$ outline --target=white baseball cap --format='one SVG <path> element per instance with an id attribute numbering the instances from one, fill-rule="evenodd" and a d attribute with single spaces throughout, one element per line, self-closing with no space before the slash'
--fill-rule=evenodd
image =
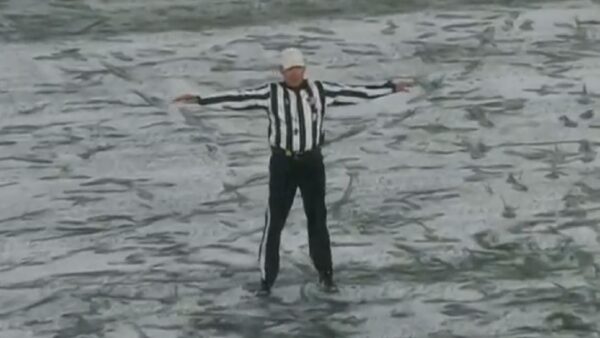
<path id="1" fill-rule="evenodd" d="M 305 67 L 304 57 L 302 53 L 299 49 L 295 48 L 286 48 L 281 53 L 281 65 L 284 70 L 297 66 Z"/>

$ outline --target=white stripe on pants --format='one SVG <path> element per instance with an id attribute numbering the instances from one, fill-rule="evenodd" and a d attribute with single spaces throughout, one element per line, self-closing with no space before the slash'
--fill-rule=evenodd
<path id="1" fill-rule="evenodd" d="M 265 225 L 263 230 L 263 234 L 260 246 L 259 253 L 259 264 L 261 272 L 261 276 L 263 280 L 266 280 L 266 248 L 267 240 L 271 223 L 270 207 L 268 205 L 265 215 Z"/>

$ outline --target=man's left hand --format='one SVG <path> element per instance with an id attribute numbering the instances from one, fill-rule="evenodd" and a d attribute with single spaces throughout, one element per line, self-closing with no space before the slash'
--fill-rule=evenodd
<path id="1" fill-rule="evenodd" d="M 397 82 L 399 83 L 395 83 L 395 92 L 407 92 L 409 91 L 409 87 L 413 87 L 413 83 L 405 82 Z"/>

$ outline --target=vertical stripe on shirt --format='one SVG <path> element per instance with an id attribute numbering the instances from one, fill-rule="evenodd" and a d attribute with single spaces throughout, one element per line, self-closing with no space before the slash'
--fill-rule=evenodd
<path id="1" fill-rule="evenodd" d="M 299 126 L 299 113 L 297 107 L 297 95 L 293 89 L 286 89 L 289 95 L 290 101 L 290 110 L 292 118 L 292 128 L 293 132 L 292 137 L 292 146 L 291 151 L 299 151 L 300 147 Z"/>
<path id="2" fill-rule="evenodd" d="M 285 115 L 286 127 L 286 138 L 285 149 L 292 150 L 293 142 L 293 120 L 291 114 L 291 106 L 290 97 L 288 89 L 284 88 L 282 89 L 284 98 L 283 103 Z"/>
<path id="3" fill-rule="evenodd" d="M 317 128 L 318 124 L 318 118 L 320 114 L 318 105 L 317 104 L 317 98 L 314 93 L 319 91 L 313 90 L 313 84 L 309 83 L 306 88 L 308 96 L 308 105 L 310 114 L 310 118 L 308 124 L 307 130 L 310 130 L 311 149 L 317 148 L 318 144 L 318 132 Z"/>
<path id="4" fill-rule="evenodd" d="M 298 118 L 299 140 L 299 149 L 301 152 L 306 150 L 306 129 L 305 120 L 308 120 L 308 117 L 305 116 L 304 99 L 302 95 L 302 91 L 298 91 L 294 93 L 296 104 L 296 111 Z"/>
<path id="5" fill-rule="evenodd" d="M 317 127 L 318 137 L 318 143 L 320 147 L 323 144 L 324 140 L 323 124 L 323 120 L 326 113 L 326 94 L 323 85 L 321 81 L 315 81 L 315 84 L 318 90 L 319 96 L 319 105 L 320 103 L 319 111 Z"/>
<path id="6" fill-rule="evenodd" d="M 274 130 L 270 131 L 269 141 L 271 145 L 280 146 L 281 142 L 281 137 L 280 126 L 281 124 L 278 112 L 279 112 L 278 106 L 280 101 L 278 99 L 278 86 L 276 83 L 272 83 L 270 87 L 271 93 L 270 111 L 268 111 L 269 116 L 274 122 L 273 126 Z"/>

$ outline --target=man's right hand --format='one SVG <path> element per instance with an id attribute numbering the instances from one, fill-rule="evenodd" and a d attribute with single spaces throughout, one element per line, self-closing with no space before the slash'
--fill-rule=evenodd
<path id="1" fill-rule="evenodd" d="M 198 98 L 196 95 L 190 94 L 186 94 L 179 96 L 174 99 L 173 102 L 178 103 L 196 103 L 198 102 Z"/>

